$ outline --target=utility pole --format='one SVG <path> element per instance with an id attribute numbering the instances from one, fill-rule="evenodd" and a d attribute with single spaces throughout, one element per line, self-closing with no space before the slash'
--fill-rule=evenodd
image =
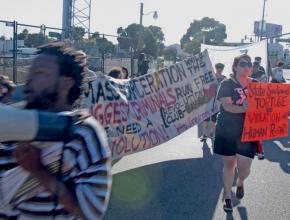
<path id="1" fill-rule="evenodd" d="M 158 17 L 157 11 L 155 10 L 156 11 L 151 11 L 147 13 L 144 13 L 143 9 L 144 5 L 144 3 L 140 3 L 140 23 L 138 24 L 143 25 L 143 15 L 146 15 L 153 14 L 153 19 L 157 19 Z"/>
<path id="2" fill-rule="evenodd" d="M 142 25 L 143 17 L 143 13 L 144 15 L 143 10 L 143 5 L 145 4 L 141 3 L 140 6 L 140 25 Z"/>
<path id="3" fill-rule="evenodd" d="M 262 22 L 261 20 L 262 24 L 261 22 L 260 36 L 260 42 L 262 39 L 264 25 L 264 21 L 265 9 L 265 4 L 266 0 L 264 0 L 263 5 Z"/>
<path id="4" fill-rule="evenodd" d="M 63 35 L 66 39 L 67 38 L 73 39 L 74 31 L 74 27 L 80 27 L 84 28 L 85 32 L 88 36 L 89 37 L 90 36 L 90 32 L 91 4 L 91 0 L 63 0 L 63 8 L 62 23 L 62 27 L 65 31 Z"/>

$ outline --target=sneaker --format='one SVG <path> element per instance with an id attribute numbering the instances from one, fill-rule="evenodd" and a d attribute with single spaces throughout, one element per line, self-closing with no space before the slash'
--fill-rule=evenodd
<path id="1" fill-rule="evenodd" d="M 238 199 L 242 199 L 244 196 L 244 189 L 243 185 L 241 186 L 237 186 L 236 192 L 236 196 Z"/>
<path id="2" fill-rule="evenodd" d="M 265 159 L 264 154 L 258 153 L 256 154 L 259 160 L 264 160 Z"/>
<path id="3" fill-rule="evenodd" d="M 225 212 L 232 212 L 233 210 L 232 203 L 231 199 L 225 199 L 224 202 L 223 208 Z"/>

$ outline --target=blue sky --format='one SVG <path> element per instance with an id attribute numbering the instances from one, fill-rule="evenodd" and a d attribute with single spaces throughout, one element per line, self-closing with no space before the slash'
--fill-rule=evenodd
<path id="1" fill-rule="evenodd" d="M 153 25 L 161 26 L 165 35 L 166 45 L 175 43 L 179 43 L 180 39 L 194 19 L 200 19 L 205 16 L 211 17 L 225 24 L 227 28 L 228 41 L 239 41 L 245 34 L 249 35 L 253 34 L 253 24 L 255 20 L 261 20 L 262 14 L 263 0 L 177 0 L 143 0 L 145 13 L 150 11 L 157 10 L 159 15 L 158 19 L 154 20 L 151 15 L 142 17 L 144 26 Z M 16 20 L 21 23 L 37 25 L 43 24 L 54 27 L 61 27 L 62 21 L 62 0 L 1 0 L 0 15 L 0 20 Z M 108 34 L 116 34 L 117 28 L 121 26 L 125 27 L 132 22 L 139 23 L 140 0 L 92 0 L 91 23 L 91 32 L 97 31 Z M 290 0 L 266 0 L 265 20 L 270 23 L 274 23 L 283 25 L 283 33 L 290 32 Z M 0 28 L 0 35 L 7 32 L 7 28 L 2 25 Z"/>

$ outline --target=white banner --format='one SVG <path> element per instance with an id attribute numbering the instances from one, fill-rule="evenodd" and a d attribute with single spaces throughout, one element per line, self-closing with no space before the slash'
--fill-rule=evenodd
<path id="1" fill-rule="evenodd" d="M 114 79 L 104 75 L 99 77 L 90 85 L 81 102 L 81 106 L 85 108 L 90 108 L 92 114 L 103 126 L 107 133 L 112 154 L 114 158 L 121 157 L 159 145 L 171 139 L 207 118 L 218 110 L 219 104 L 213 101 L 217 90 L 217 83 L 208 54 L 206 51 L 197 55 L 182 62 L 177 63 L 157 72 L 147 74 L 136 78 L 125 80 Z"/>
<path id="2" fill-rule="evenodd" d="M 258 56 L 262 58 L 261 63 L 261 67 L 262 65 L 265 69 L 267 74 L 267 42 L 268 41 L 264 40 L 259 42 L 242 46 L 233 47 L 221 46 L 215 46 L 203 44 L 201 44 L 201 51 L 207 50 L 211 61 L 213 65 L 213 66 L 217 63 L 223 63 L 225 66 L 224 70 L 224 74 L 228 77 L 232 72 L 232 65 L 235 57 L 242 54 L 246 53 L 247 54 L 251 57 L 253 62 L 256 56 Z"/>

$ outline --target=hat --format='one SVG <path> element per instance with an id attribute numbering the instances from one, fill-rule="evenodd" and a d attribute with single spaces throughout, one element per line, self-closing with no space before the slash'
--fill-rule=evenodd
<path id="1" fill-rule="evenodd" d="M 215 68 L 219 68 L 223 69 L 225 65 L 222 63 L 217 63 L 216 65 L 215 63 Z"/>

